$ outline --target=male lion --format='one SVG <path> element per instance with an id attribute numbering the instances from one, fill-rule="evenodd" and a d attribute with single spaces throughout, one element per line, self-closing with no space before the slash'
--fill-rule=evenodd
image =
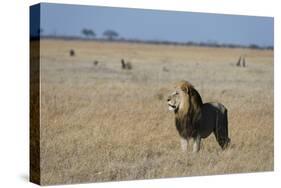
<path id="1" fill-rule="evenodd" d="M 169 96 L 167 100 L 170 111 L 174 111 L 175 115 L 175 124 L 178 132 L 181 137 L 181 146 L 184 151 L 187 149 L 188 141 L 192 138 L 194 141 L 193 148 L 193 152 L 198 152 L 200 149 L 200 144 L 201 138 L 206 138 L 213 132 L 215 136 L 218 143 L 222 149 L 226 148 L 230 142 L 228 135 L 228 125 L 227 110 L 222 104 L 218 103 L 203 103 L 201 97 L 197 91 L 189 82 L 185 81 L 181 81 L 176 84 L 175 91 Z"/>

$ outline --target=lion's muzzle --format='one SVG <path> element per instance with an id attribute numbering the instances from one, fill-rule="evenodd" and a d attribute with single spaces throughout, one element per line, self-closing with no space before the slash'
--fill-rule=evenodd
<path id="1" fill-rule="evenodd" d="M 176 106 L 172 101 L 170 96 L 169 98 L 168 96 L 167 101 L 169 111 L 175 111 L 177 107 Z"/>

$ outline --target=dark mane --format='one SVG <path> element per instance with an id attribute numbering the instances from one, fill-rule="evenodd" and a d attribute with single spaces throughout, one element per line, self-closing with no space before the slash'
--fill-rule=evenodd
<path id="1" fill-rule="evenodd" d="M 203 104 L 202 99 L 200 95 L 196 89 L 192 87 L 192 88 L 189 89 L 189 107 L 187 116 L 189 120 L 187 123 L 187 131 L 189 134 L 189 136 L 194 137 L 197 133 L 197 129 L 199 125 L 199 121 L 201 116 L 201 108 Z"/>
<path id="2" fill-rule="evenodd" d="M 186 81 L 185 83 L 181 85 L 181 89 L 187 92 L 189 103 L 189 107 L 187 113 L 188 114 L 183 114 L 183 116 L 177 116 L 177 114 L 175 119 L 176 127 L 180 135 L 185 138 L 188 137 L 194 137 L 197 133 L 197 129 L 198 125 L 201 115 L 201 108 L 203 104 L 202 99 L 200 95 L 196 89 L 190 84 Z"/>

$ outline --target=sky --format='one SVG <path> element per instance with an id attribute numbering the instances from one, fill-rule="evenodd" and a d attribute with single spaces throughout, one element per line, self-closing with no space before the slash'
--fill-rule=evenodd
<path id="1" fill-rule="evenodd" d="M 42 35 L 49 35 L 82 36 L 81 31 L 84 28 L 92 29 L 96 33 L 98 38 L 103 37 L 102 34 L 105 30 L 111 29 L 116 31 L 122 38 L 146 40 L 163 40 L 167 41 L 184 42 L 192 41 L 193 42 L 212 42 L 232 44 L 245 45 L 255 44 L 261 46 L 274 46 L 274 19 L 270 17 L 242 16 L 215 14 L 172 11 L 149 10 L 139 9 L 119 8 L 77 5 L 52 4 L 44 3 L 41 6 L 41 17 L 40 24 L 43 31 Z"/>

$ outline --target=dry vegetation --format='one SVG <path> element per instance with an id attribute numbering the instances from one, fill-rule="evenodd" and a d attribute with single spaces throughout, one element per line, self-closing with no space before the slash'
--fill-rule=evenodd
<path id="1" fill-rule="evenodd" d="M 50 40 L 42 40 L 41 45 L 41 170 L 42 184 L 51 184 L 108 181 L 186 176 L 265 171 L 273 170 L 273 158 L 274 154 L 273 145 L 273 52 L 264 50 L 209 48 L 156 45 L 76 41 Z M 200 93 L 204 101 L 221 101 L 229 110 L 229 126 L 231 145 L 225 152 L 221 150 L 213 135 L 203 140 L 201 152 L 194 154 L 190 152 L 184 154 L 180 148 L 179 136 L 174 125 L 173 113 L 168 111 L 165 99 L 172 87 L 173 83 L 182 79 L 187 80 L 194 84 Z M 234 66 L 241 54 L 246 55 L 247 67 L 243 68 Z M 133 64 L 133 70 L 121 70 L 121 58 L 128 60 Z M 69 49 L 75 49 L 75 56 L 69 56 Z M 94 60 L 100 61 L 97 66 L 92 65 Z"/>

